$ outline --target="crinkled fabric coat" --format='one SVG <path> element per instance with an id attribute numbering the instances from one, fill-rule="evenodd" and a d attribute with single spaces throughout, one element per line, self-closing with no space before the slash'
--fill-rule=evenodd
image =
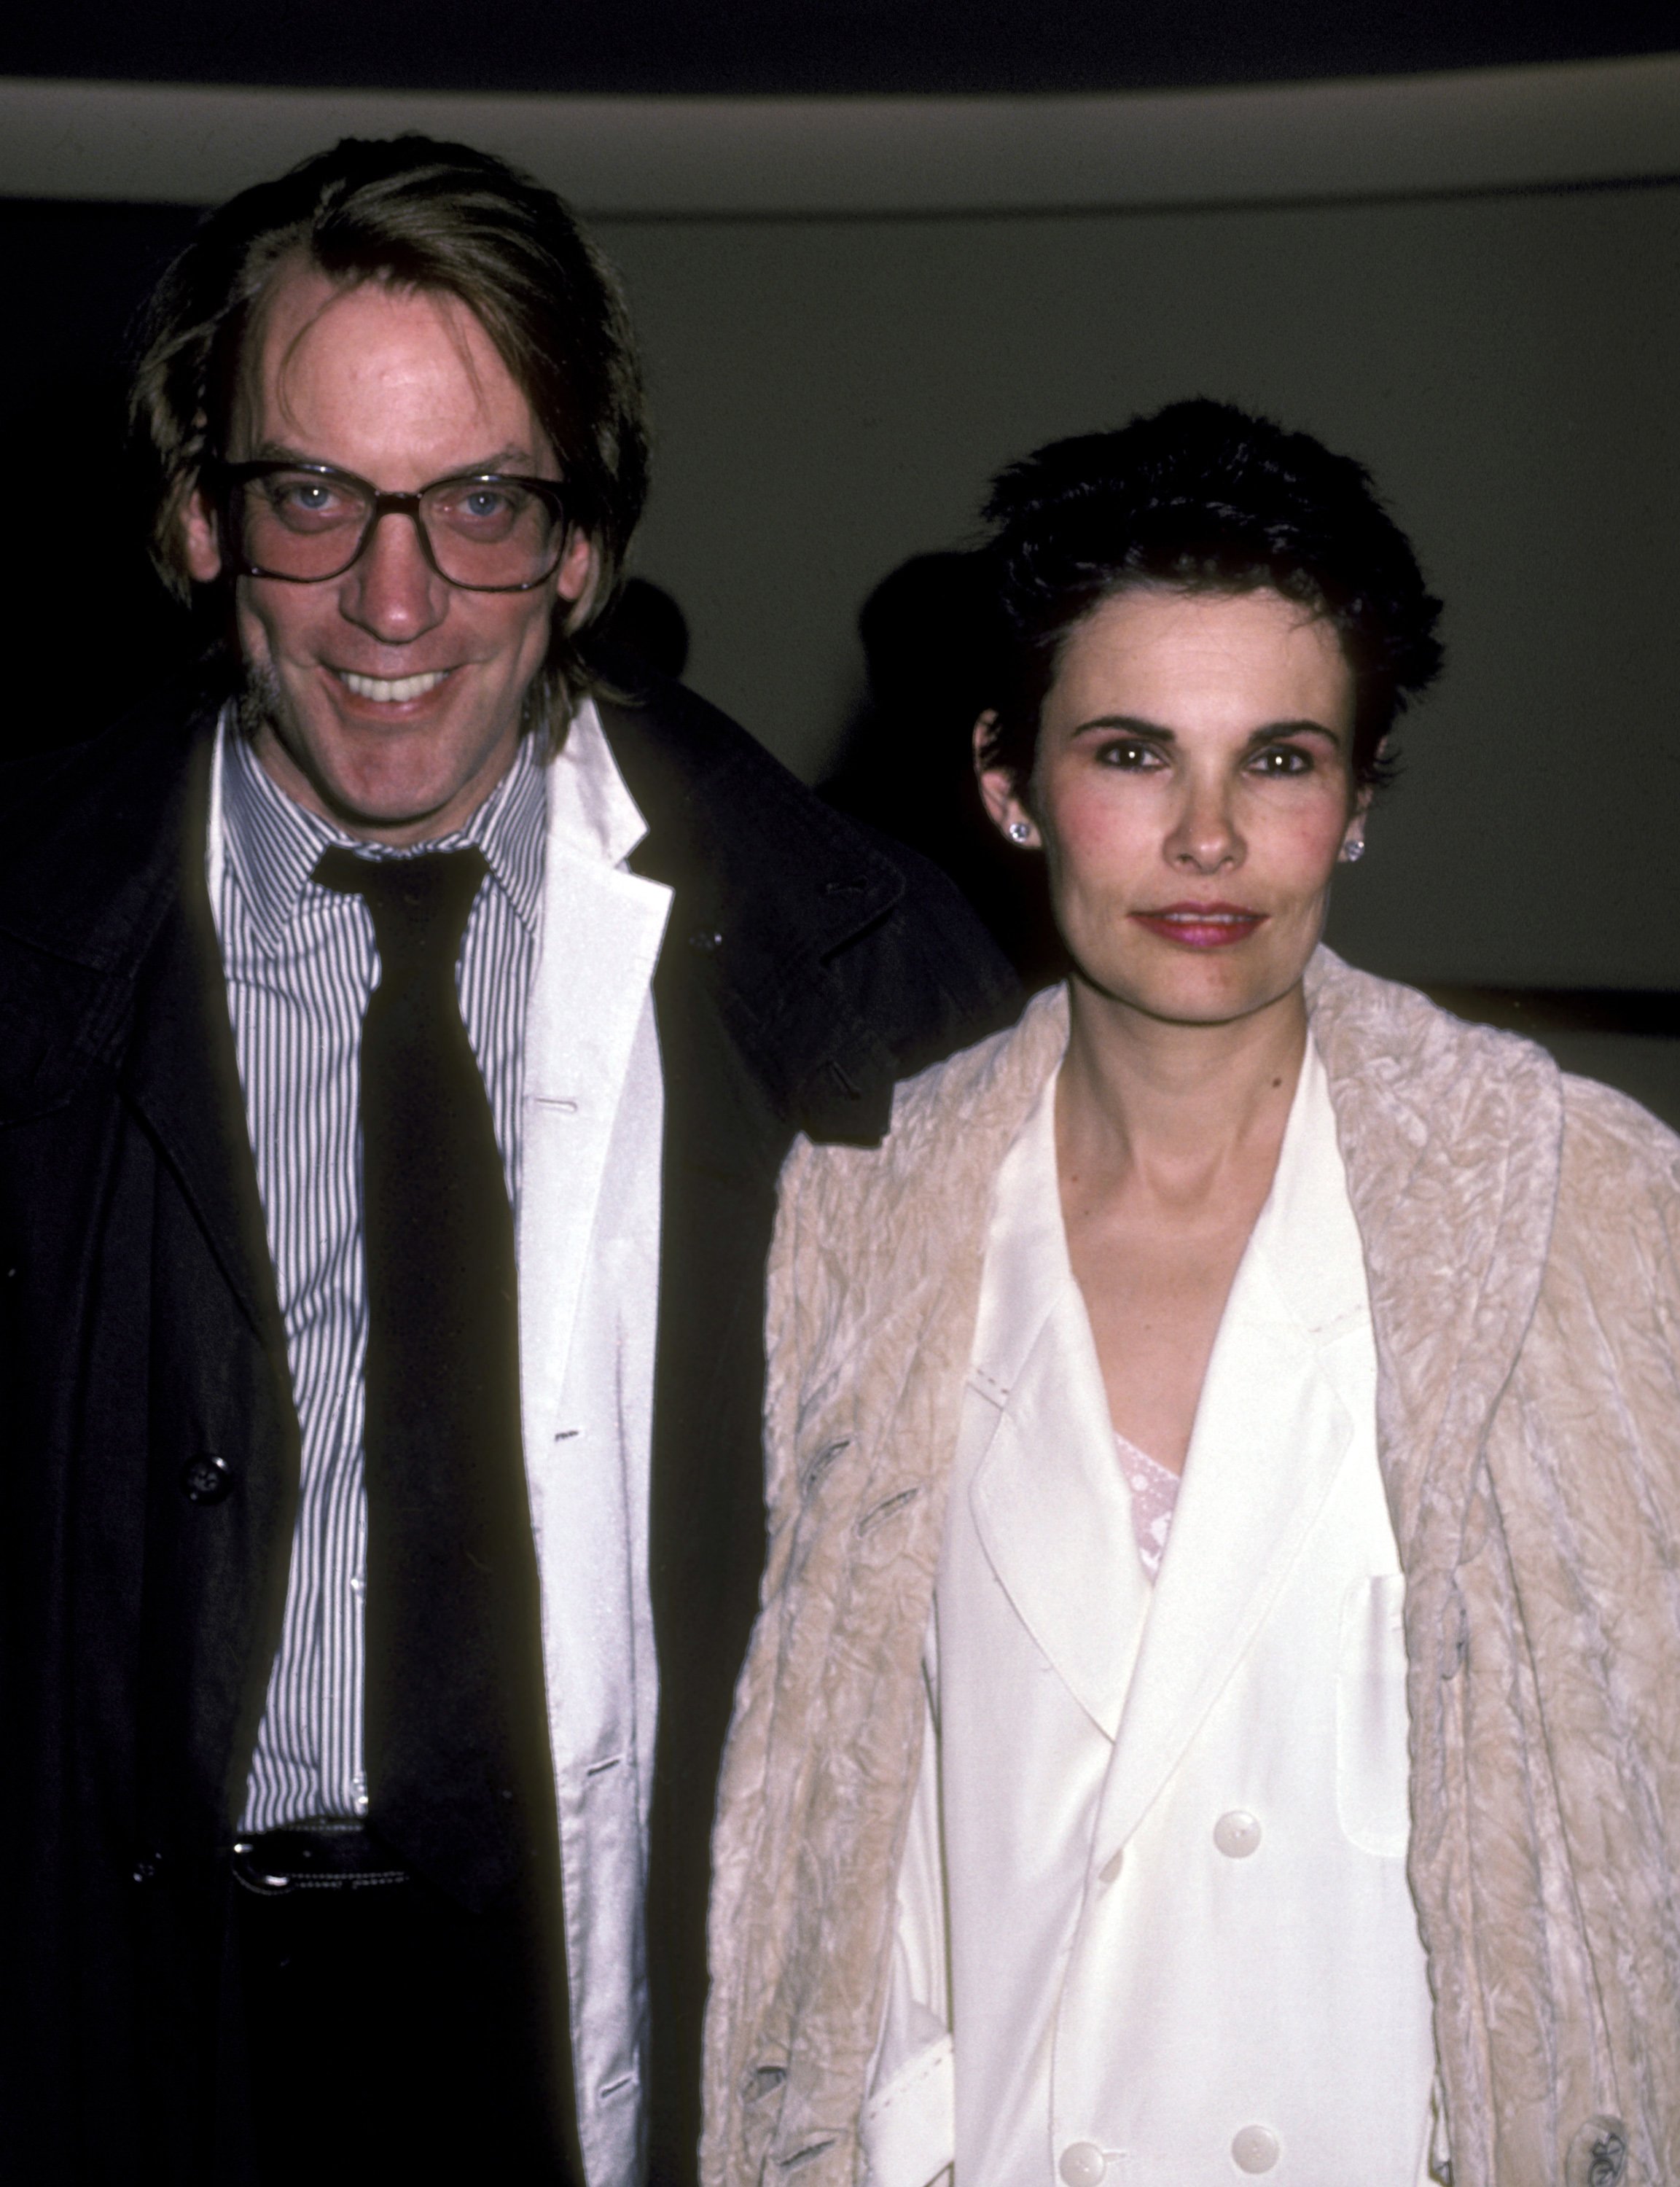
<path id="1" fill-rule="evenodd" d="M 1379 1360 L 1379 1449 L 1406 1580 L 1413 1819 L 1409 1872 L 1430 1970 L 1455 2187 L 1660 2187 L 1680 2178 L 1680 1141 L 1626 1098 L 1559 1072 L 1545 1052 L 1514 1037 L 1461 1023 L 1409 990 L 1364 975 L 1319 951 L 1306 989 L 1365 1253 Z M 891 1138 L 879 1151 L 797 1144 L 786 1167 L 770 1280 L 769 1552 L 762 1609 L 739 1689 L 716 1826 L 703 2177 L 709 2187 L 797 2176 L 802 2187 L 838 2187 L 859 2177 L 857 2123 L 887 1982 L 895 1889 L 922 1736 L 921 1651 L 943 1531 L 946 1486 L 979 1296 L 992 1185 L 1003 1153 L 1066 1044 L 1062 991 L 1040 997 L 1020 1025 L 900 1089 Z"/>

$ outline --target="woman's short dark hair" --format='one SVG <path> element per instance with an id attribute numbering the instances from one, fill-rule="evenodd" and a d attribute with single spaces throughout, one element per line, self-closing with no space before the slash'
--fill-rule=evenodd
<path id="1" fill-rule="evenodd" d="M 1137 586 L 1223 594 L 1270 588 L 1335 627 L 1353 675 L 1357 699 L 1351 763 L 1358 786 L 1379 784 L 1386 772 L 1380 749 L 1400 711 L 1438 674 L 1443 654 L 1435 630 L 1441 604 L 1429 593 L 1410 543 L 1384 508 L 1364 468 L 1315 440 L 1225 403 L 1198 399 L 1177 402 L 1121 429 L 1054 441 L 997 475 L 984 513 L 992 531 L 986 548 L 1001 623 L 991 763 L 1009 767 L 1024 786 L 1031 772 L 1042 711 L 1068 632 L 1099 603 Z"/>
<path id="2" fill-rule="evenodd" d="M 560 464 L 569 511 L 594 541 L 601 566 L 590 617 L 610 599 L 647 493 L 648 442 L 640 372 L 619 282 L 559 198 L 496 157 L 465 146 L 410 134 L 391 140 L 346 139 L 273 181 L 246 189 L 210 215 L 160 280 L 144 313 L 130 409 L 136 439 L 152 470 L 152 557 L 166 584 L 182 598 L 190 591 L 180 518 L 202 474 L 226 454 L 249 338 L 277 271 L 298 259 L 348 286 L 372 278 L 452 295 L 475 314 L 531 405 Z M 577 672 L 572 641 L 558 615 L 548 670 L 561 683 Z"/>

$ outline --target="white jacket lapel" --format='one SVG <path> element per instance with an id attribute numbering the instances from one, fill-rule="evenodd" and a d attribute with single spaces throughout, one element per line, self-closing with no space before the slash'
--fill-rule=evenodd
<path id="1" fill-rule="evenodd" d="M 542 930 L 527 1020 L 519 1241 L 522 1383 L 528 1452 L 542 1448 L 542 1429 L 560 1399 L 607 1156 L 626 1071 L 669 910 L 670 890 L 621 869 L 620 863 L 645 833 L 641 816 L 619 779 L 591 705 L 585 704 L 549 773 Z"/>
<path id="2" fill-rule="evenodd" d="M 1123 1712 L 1116 1753 L 1104 1793 L 1100 1834 L 1110 1843 L 1129 1836 L 1184 1751 L 1217 1695 L 1253 1641 L 1323 1505 L 1352 1439 L 1353 1419 L 1325 1361 L 1325 1346 L 1366 1307 L 1358 1235 L 1348 1206 L 1323 1068 L 1309 1043 L 1273 1189 L 1239 1267 L 1210 1362 L 1170 1539 Z"/>
<path id="3" fill-rule="evenodd" d="M 1149 1591 L 1132 1538 L 1129 1499 L 1118 1470 L 1106 1399 L 1086 1309 L 1069 1263 L 1055 1165 L 1053 1076 L 1001 1173 L 964 1431 L 986 1438 L 973 1473 L 969 1506 L 985 1554 L 1022 1622 L 1085 1712 L 1110 1740 L 1116 1733 Z"/>

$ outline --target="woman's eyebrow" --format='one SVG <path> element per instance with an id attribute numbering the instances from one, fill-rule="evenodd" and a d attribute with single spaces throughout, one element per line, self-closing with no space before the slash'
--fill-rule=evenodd
<path id="1" fill-rule="evenodd" d="M 1141 717 L 1122 715 L 1103 715 L 1079 722 L 1071 733 L 1075 737 L 1093 731 L 1118 732 L 1162 743 L 1172 743 L 1177 741 L 1176 734 L 1172 728 Z"/>
<path id="2" fill-rule="evenodd" d="M 1301 734 L 1317 735 L 1340 747 L 1345 740 L 1341 734 L 1327 723 L 1314 719 L 1303 717 L 1274 722 L 1262 725 L 1252 731 L 1245 742 L 1245 748 L 1251 749 L 1287 736 Z"/>

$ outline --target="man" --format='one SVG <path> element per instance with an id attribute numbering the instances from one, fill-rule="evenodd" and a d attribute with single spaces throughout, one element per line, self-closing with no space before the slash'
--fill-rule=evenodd
<path id="1" fill-rule="evenodd" d="M 731 723 L 683 691 L 583 651 L 641 508 L 646 456 L 634 356 L 613 279 L 553 198 L 480 154 L 413 138 L 343 144 L 212 215 L 154 299 L 135 410 L 157 463 L 160 566 L 224 602 L 229 639 L 201 687 L 6 784 L 8 852 L 0 890 L 0 1228 L 5 1290 L 0 1736 L 5 1755 L 0 2171 L 7 2179 L 190 2182 L 484 2175 L 601 2187 L 693 2168 L 707 1852 L 716 1764 L 761 1566 L 761 1276 L 778 1167 L 795 1132 L 867 1144 L 883 1131 L 893 1080 L 1005 1014 L 1009 983 L 959 902 L 929 871 L 827 812 Z"/>

